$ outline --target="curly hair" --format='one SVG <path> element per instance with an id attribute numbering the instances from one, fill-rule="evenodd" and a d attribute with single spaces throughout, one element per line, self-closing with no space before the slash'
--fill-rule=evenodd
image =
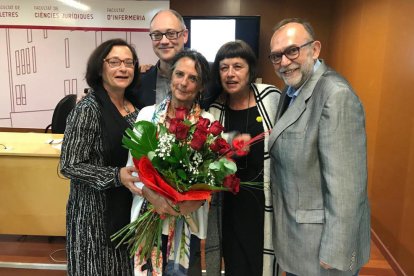
<path id="1" fill-rule="evenodd" d="M 192 59 L 195 63 L 195 68 L 199 77 L 198 82 L 198 83 L 202 89 L 203 92 L 206 89 L 208 84 L 210 80 L 210 71 L 209 64 L 205 57 L 200 53 L 194 50 L 190 49 L 184 49 L 177 54 L 172 61 L 171 67 L 169 72 L 169 76 L 170 80 L 172 78 L 172 74 L 175 69 L 178 62 L 180 60 L 183 58 L 188 58 Z M 202 96 L 204 93 L 202 93 L 200 96 Z"/>

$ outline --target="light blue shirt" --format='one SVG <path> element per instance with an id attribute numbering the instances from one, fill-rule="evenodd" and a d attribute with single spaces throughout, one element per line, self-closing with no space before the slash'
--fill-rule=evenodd
<path id="1" fill-rule="evenodd" d="M 289 86 L 287 91 L 287 95 L 291 98 L 289 105 L 290 106 L 291 106 L 295 99 L 299 94 L 302 88 L 307 81 L 307 79 L 302 86 L 296 90 L 293 87 Z M 317 59 L 315 63 L 313 68 L 313 72 L 314 72 L 318 69 L 321 64 L 321 62 Z"/>

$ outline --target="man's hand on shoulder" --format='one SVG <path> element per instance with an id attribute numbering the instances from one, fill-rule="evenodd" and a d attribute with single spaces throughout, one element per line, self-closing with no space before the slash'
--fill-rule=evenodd
<path id="1" fill-rule="evenodd" d="M 76 100 L 76 104 L 80 102 L 87 94 L 88 93 L 90 88 L 85 88 L 84 91 L 84 93 L 77 96 Z"/>
<path id="2" fill-rule="evenodd" d="M 139 70 L 140 68 L 140 73 L 145 73 L 154 65 L 150 64 L 142 64 L 144 65 L 140 65 Z"/>

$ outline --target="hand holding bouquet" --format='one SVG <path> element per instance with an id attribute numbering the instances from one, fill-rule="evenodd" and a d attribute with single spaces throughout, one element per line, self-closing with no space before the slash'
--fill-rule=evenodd
<path id="1" fill-rule="evenodd" d="M 226 156 L 233 155 L 233 148 L 221 137 L 223 128 L 218 121 L 211 122 L 207 119 L 200 116 L 192 122 L 187 119 L 186 109 L 177 108 L 174 119 L 170 119 L 168 128 L 165 124 L 156 124 L 146 121 L 140 121 L 134 124 L 134 130 L 127 130 L 123 140 L 124 146 L 130 150 L 135 165 L 138 170 L 140 178 L 145 186 L 168 199 L 175 204 L 190 200 L 204 200 L 209 198 L 213 191 L 230 191 L 236 194 L 239 190 L 240 181 L 235 175 L 237 168 L 234 162 Z M 112 240 L 119 240 L 118 245 L 126 243 L 129 247 L 131 257 L 138 252 L 140 261 L 145 261 L 152 256 L 157 260 L 160 254 L 161 236 L 164 215 L 163 217 L 154 212 L 154 207 L 148 204 L 147 211 L 142 214 L 134 221 L 129 224 L 112 236 Z M 151 255 L 155 247 L 155 256 Z"/>

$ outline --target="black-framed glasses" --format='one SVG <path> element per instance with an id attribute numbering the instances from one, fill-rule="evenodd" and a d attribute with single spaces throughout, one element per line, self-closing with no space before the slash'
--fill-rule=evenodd
<path id="1" fill-rule="evenodd" d="M 283 55 L 285 55 L 288 59 L 293 60 L 297 58 L 300 54 L 300 49 L 313 43 L 315 41 L 313 40 L 312 40 L 300 46 L 291 46 L 286 49 L 282 52 L 279 52 L 271 53 L 268 57 L 273 64 L 279 64 L 282 60 Z"/>
<path id="2" fill-rule="evenodd" d="M 136 61 L 133 59 L 128 58 L 123 60 L 113 57 L 115 58 L 108 58 L 103 60 L 108 63 L 109 67 L 113 68 L 120 67 L 123 62 L 124 64 L 124 66 L 128 68 L 134 68 Z"/>
<path id="3" fill-rule="evenodd" d="M 164 34 L 166 38 L 170 40 L 172 40 L 177 39 L 184 30 L 179 31 L 175 31 L 171 30 L 170 31 L 164 32 L 164 33 L 156 31 L 149 34 L 150 37 L 152 41 L 159 41 L 163 38 Z"/>

